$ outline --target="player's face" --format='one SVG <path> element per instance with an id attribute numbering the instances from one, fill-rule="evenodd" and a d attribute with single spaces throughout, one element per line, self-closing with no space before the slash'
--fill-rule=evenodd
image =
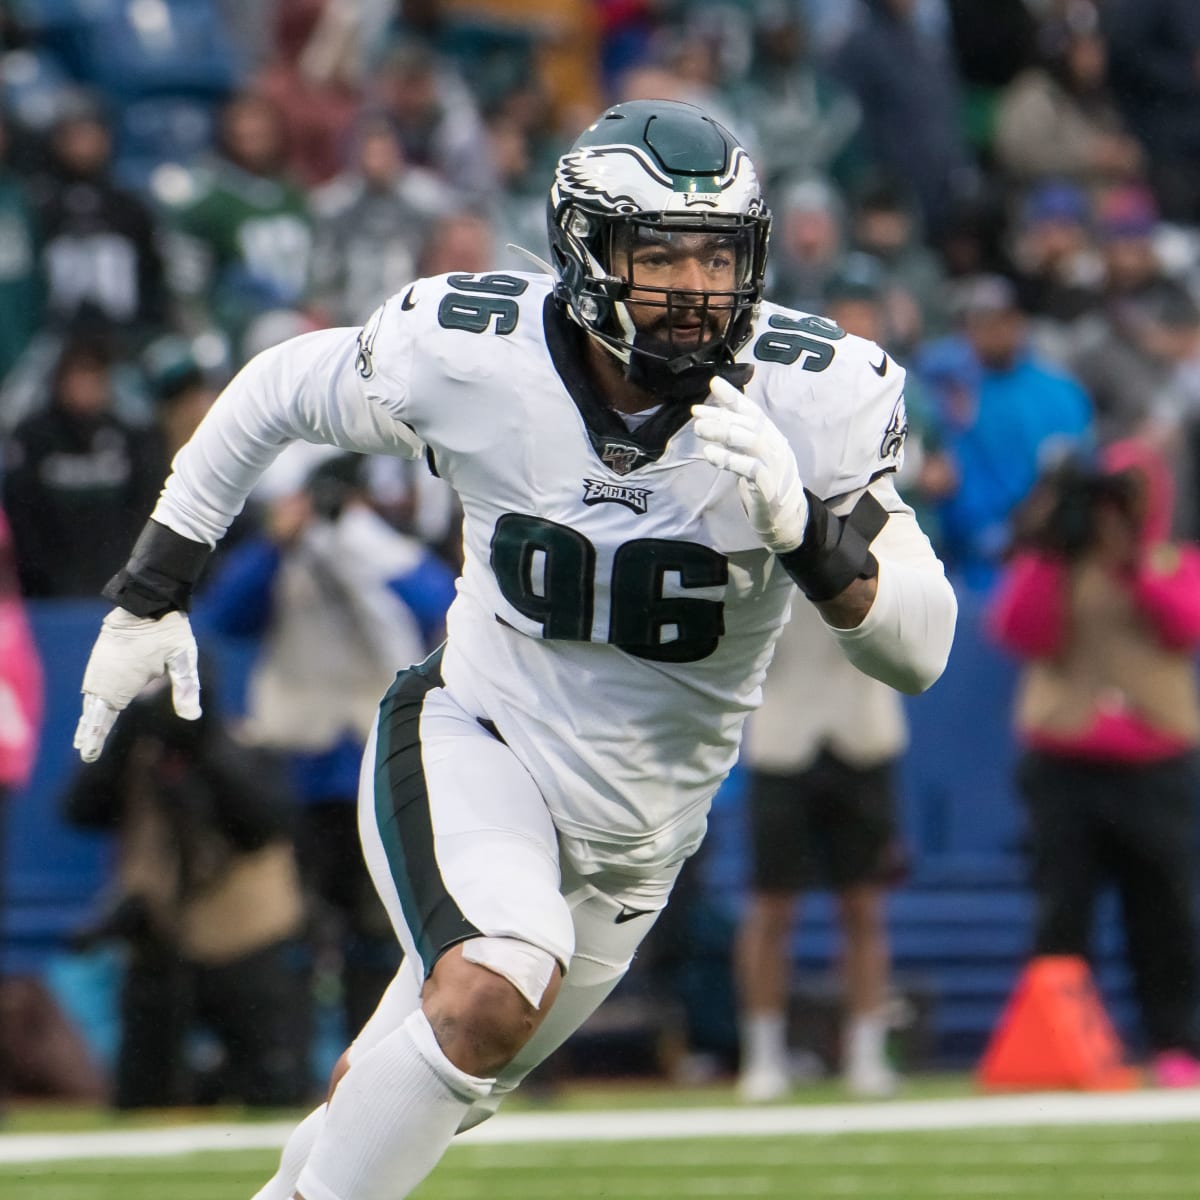
<path id="1" fill-rule="evenodd" d="M 1006 369 L 1013 363 L 1025 339 L 1025 324 L 1019 310 L 1003 310 L 1002 311 L 973 314 L 966 319 L 966 334 L 981 362 L 992 368 Z"/>
<path id="2" fill-rule="evenodd" d="M 625 305 L 641 336 L 669 345 L 674 353 L 686 353 L 725 332 L 732 315 L 734 291 L 745 285 L 750 240 L 744 233 L 698 232 L 675 232 L 641 227 L 617 243 L 614 270 L 629 280 L 631 288 Z"/>
<path id="3" fill-rule="evenodd" d="M 67 366 L 61 373 L 58 386 L 58 402 L 63 409 L 77 416 L 92 416 L 106 411 L 110 404 L 110 381 L 107 367 L 87 360 L 79 360 Z"/>
<path id="4" fill-rule="evenodd" d="M 827 314 L 843 329 L 848 333 L 879 343 L 885 341 L 885 325 L 883 304 L 875 300 L 863 297 L 847 297 L 826 305 Z"/>

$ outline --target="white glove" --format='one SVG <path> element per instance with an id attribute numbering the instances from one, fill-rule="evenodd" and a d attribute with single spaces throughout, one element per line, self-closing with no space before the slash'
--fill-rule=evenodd
<path id="1" fill-rule="evenodd" d="M 183 612 L 173 611 L 158 619 L 140 618 L 118 607 L 106 616 L 88 662 L 82 684 L 83 700 L 82 714 L 75 733 L 74 744 L 84 762 L 95 762 L 118 715 L 147 684 L 165 674 L 170 676 L 175 713 L 186 720 L 196 720 L 201 715 L 197 649 L 188 618 Z"/>
<path id="2" fill-rule="evenodd" d="M 704 441 L 704 454 L 709 462 L 738 476 L 738 492 L 750 523 L 764 544 L 776 554 L 795 550 L 804 539 L 810 512 L 794 454 L 785 437 L 760 408 L 724 378 L 713 377 L 709 402 L 693 407 L 696 434 Z"/>

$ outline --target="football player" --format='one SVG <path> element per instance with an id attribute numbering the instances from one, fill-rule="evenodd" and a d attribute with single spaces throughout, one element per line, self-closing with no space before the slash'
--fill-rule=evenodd
<path id="1" fill-rule="evenodd" d="M 750 158 L 729 132 L 692 105 L 645 100 L 609 108 L 558 162 L 547 209 L 551 259 L 544 273 L 460 273 L 419 280 L 384 303 L 363 328 L 312 332 L 258 355 L 233 380 L 184 450 L 128 563 L 104 590 L 112 603 L 85 673 L 77 748 L 92 760 L 117 714 L 153 675 L 170 673 L 180 714 L 195 716 L 200 702 L 187 600 L 206 559 L 263 469 L 289 440 L 302 439 L 360 452 L 426 457 L 463 502 L 465 563 L 442 650 L 400 674 L 383 700 L 361 773 L 360 830 L 368 866 L 406 953 L 400 973 L 336 1070 L 330 1100 L 298 1126 L 260 1200 L 393 1200 L 418 1186 L 457 1132 L 481 1120 L 596 1009 L 622 976 L 704 833 L 709 802 L 737 756 L 740 734 L 792 601 L 814 604 L 854 665 L 908 693 L 928 688 L 945 667 L 957 609 L 940 562 L 891 483 L 904 445 L 903 370 L 875 345 L 846 335 L 834 322 L 761 303 L 770 218 Z"/>

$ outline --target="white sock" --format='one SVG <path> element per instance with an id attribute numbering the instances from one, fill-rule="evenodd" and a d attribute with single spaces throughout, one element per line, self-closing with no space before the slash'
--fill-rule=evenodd
<path id="1" fill-rule="evenodd" d="M 787 1037 L 785 1015 L 780 1012 L 757 1012 L 744 1015 L 741 1023 L 742 1045 L 742 1075 L 756 1069 L 786 1070 L 788 1060 Z"/>
<path id="2" fill-rule="evenodd" d="M 889 1025 L 883 1011 L 853 1015 L 846 1026 L 845 1043 L 846 1067 L 856 1064 L 886 1065 L 887 1061 L 886 1046 Z"/>
<path id="3" fill-rule="evenodd" d="M 495 1081 L 472 1076 L 458 1069 L 444 1054 L 423 1011 L 418 1009 L 395 1031 L 354 1062 L 335 1090 L 322 1128 L 295 1188 L 307 1200 L 399 1200 L 416 1187 L 440 1160 L 472 1102 L 487 1097 Z"/>
<path id="4" fill-rule="evenodd" d="M 292 1200 L 301 1171 L 324 1123 L 327 1106 L 323 1104 L 297 1125 L 285 1144 L 277 1172 L 252 1199 L 254 1200 Z"/>

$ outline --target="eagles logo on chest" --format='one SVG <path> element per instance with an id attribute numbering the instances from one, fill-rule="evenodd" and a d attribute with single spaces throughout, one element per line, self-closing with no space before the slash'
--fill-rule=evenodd
<path id="1" fill-rule="evenodd" d="M 649 498 L 654 492 L 648 488 L 584 478 L 583 503 L 589 507 L 603 503 L 614 503 L 619 504 L 640 515 L 647 513 Z"/>

